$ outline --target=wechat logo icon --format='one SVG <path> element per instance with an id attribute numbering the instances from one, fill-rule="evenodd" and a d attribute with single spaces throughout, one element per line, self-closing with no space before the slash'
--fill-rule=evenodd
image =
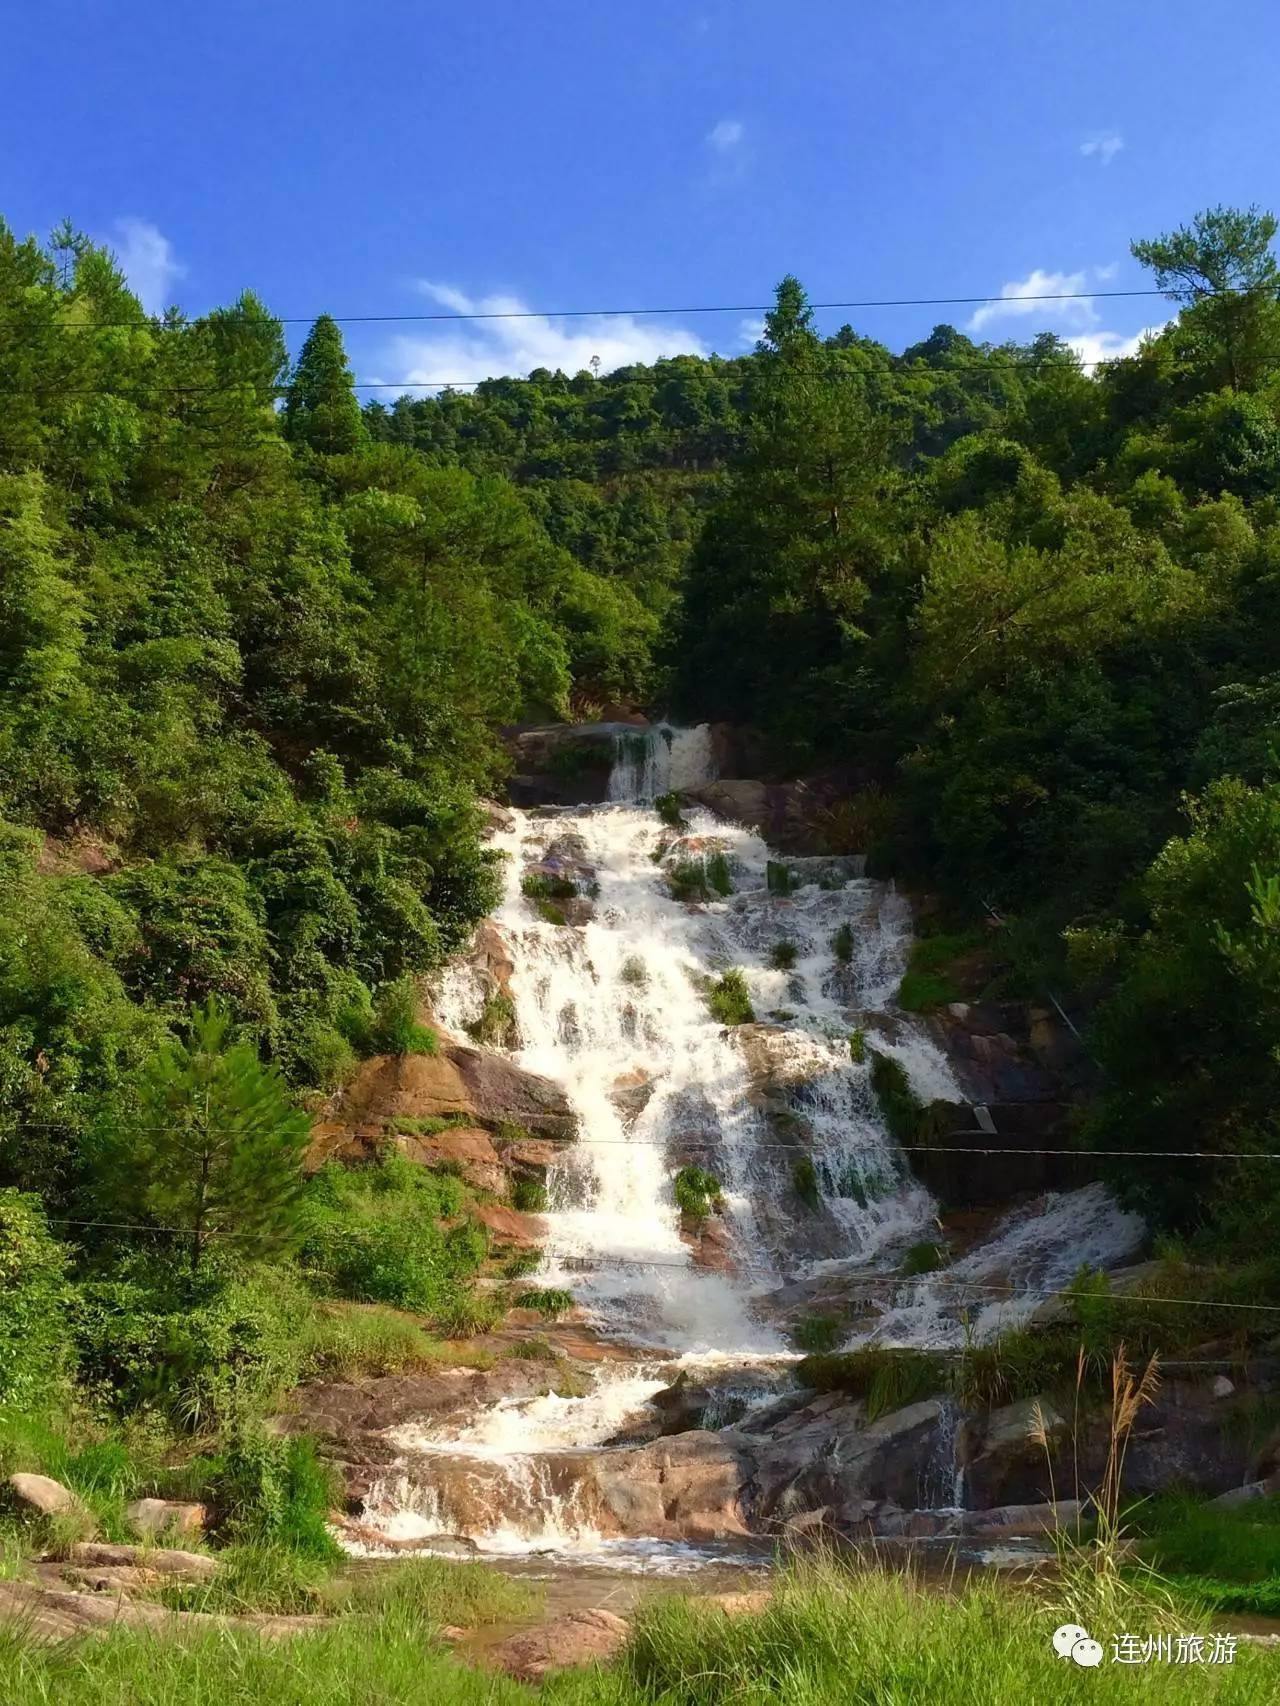
<path id="1" fill-rule="evenodd" d="M 1102 1664 L 1103 1649 L 1100 1643 L 1092 1639 L 1082 1626 L 1074 1624 L 1064 1624 L 1055 1631 L 1052 1637 L 1053 1646 L 1059 1657 L 1070 1658 L 1078 1665 L 1085 1668 L 1095 1668 Z"/>

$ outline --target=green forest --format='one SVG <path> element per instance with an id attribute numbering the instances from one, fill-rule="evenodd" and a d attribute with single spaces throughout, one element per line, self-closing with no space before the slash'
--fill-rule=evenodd
<path id="1" fill-rule="evenodd" d="M 0 227 L 0 1276 L 8 1305 L 0 1321 L 0 1451 L 48 1457 L 68 1397 L 131 1437 L 88 1446 L 104 1509 L 174 1430 L 204 1442 L 183 1483 L 206 1491 L 233 1539 L 287 1536 L 323 1555 L 324 1475 L 305 1445 L 262 1434 L 259 1420 L 282 1387 L 319 1367 L 395 1367 L 422 1334 L 391 1314 L 342 1315 L 343 1302 L 413 1310 L 441 1336 L 484 1322 L 471 1280 L 488 1254 L 460 1180 L 396 1164 L 302 1176 L 311 1114 L 370 1054 L 431 1052 L 413 986 L 460 948 L 498 894 L 481 805 L 507 773 L 499 731 L 512 723 L 600 719 L 622 709 L 749 725 L 778 777 L 830 772 L 845 778 L 849 842 L 887 873 L 939 896 L 957 931 L 1005 917 L 1010 980 L 1058 991 L 1084 1016 L 1101 1079 L 1080 1143 L 1107 1150 L 1277 1151 L 1280 1096 L 1280 281 L 1270 214 L 1219 208 L 1132 247 L 1171 318 L 1130 357 L 1086 368 L 1059 338 L 981 345 L 946 324 L 898 354 L 848 328 L 820 336 L 800 282 L 784 278 L 757 350 L 731 359 L 679 357 L 602 376 L 540 371 L 458 392 L 361 405 L 336 321 L 320 317 L 292 360 L 281 323 L 253 294 L 199 318 L 146 315 L 109 253 L 64 226 L 45 245 Z M 1254 1295 L 1280 1281 L 1280 1177 L 1228 1163 L 1200 1172 L 1134 1164 L 1113 1173 L 1159 1227 L 1237 1263 Z"/>

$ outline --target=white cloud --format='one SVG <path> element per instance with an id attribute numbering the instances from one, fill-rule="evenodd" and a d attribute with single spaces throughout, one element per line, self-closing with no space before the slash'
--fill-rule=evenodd
<path id="1" fill-rule="evenodd" d="M 1079 151 L 1082 156 L 1096 158 L 1103 166 L 1107 166 L 1124 147 L 1124 139 L 1117 131 L 1110 130 L 1091 134 L 1080 145 Z"/>
<path id="2" fill-rule="evenodd" d="M 1096 324 L 1097 313 L 1092 300 L 1078 295 L 1088 289 L 1089 269 L 1068 273 L 1050 272 L 1036 267 L 1025 279 L 1003 284 L 999 299 L 981 305 L 970 318 L 968 330 L 978 331 L 999 320 L 1036 314 L 1043 320 L 1066 320 L 1082 326 Z M 1054 301 L 1044 301 L 1045 297 L 1066 298 Z"/>
<path id="3" fill-rule="evenodd" d="M 739 322 L 739 336 L 741 344 L 746 348 L 753 349 L 757 342 L 764 337 L 766 326 L 765 317 L 746 318 Z"/>
<path id="4" fill-rule="evenodd" d="M 170 288 L 172 283 L 186 274 L 186 268 L 176 259 L 171 242 L 149 221 L 131 216 L 118 219 L 114 228 L 118 235 L 113 245 L 117 259 L 130 287 L 149 314 L 160 313 L 171 304 Z"/>
<path id="5" fill-rule="evenodd" d="M 724 118 L 717 122 L 705 139 L 708 145 L 719 154 L 727 155 L 740 146 L 744 140 L 746 133 L 744 124 L 737 119 Z"/>
<path id="6" fill-rule="evenodd" d="M 1132 336 L 1105 330 L 1069 337 L 1065 340 L 1077 353 L 1086 367 L 1092 370 L 1098 362 L 1118 359 L 1135 354 L 1144 339 L 1155 335 L 1163 329 L 1165 322 L 1143 328 Z"/>
<path id="7" fill-rule="evenodd" d="M 682 353 L 708 355 L 708 346 L 691 330 L 662 321 L 641 321 L 629 316 L 568 319 L 532 314 L 518 297 L 505 295 L 474 298 L 452 285 L 420 280 L 418 288 L 432 301 L 453 313 L 514 314 L 528 317 L 469 321 L 412 334 L 399 334 L 381 354 L 380 361 L 408 389 L 436 390 L 444 383 L 460 383 L 511 375 L 521 376 L 542 367 L 574 374 L 591 368 L 592 358 L 598 358 L 601 373 Z"/>

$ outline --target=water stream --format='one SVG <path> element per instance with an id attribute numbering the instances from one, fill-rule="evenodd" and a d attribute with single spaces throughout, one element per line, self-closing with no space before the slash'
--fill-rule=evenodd
<path id="1" fill-rule="evenodd" d="M 606 1367 L 586 1397 L 504 1400 L 444 1438 L 426 1424 L 396 1431 L 406 1468 L 379 1487 L 372 1520 L 391 1538 L 465 1533 L 495 1555 L 543 1550 L 652 1559 L 653 1548 L 604 1540 L 574 1460 L 604 1449 L 681 1367 L 703 1381 L 754 1367 L 784 1376 L 793 1351 L 782 1304 L 801 1286 L 892 1274 L 907 1247 L 930 1231 L 937 1208 L 888 1134 L 854 1031 L 899 1061 L 919 1098 L 961 1099 L 949 1065 L 921 1025 L 893 1005 L 910 942 L 910 909 L 892 887 L 859 875 L 860 861 L 791 861 L 794 883 L 769 886 L 770 851 L 756 833 L 693 808 L 673 827 L 653 807 L 659 795 L 704 786 L 713 776 L 708 730 L 658 728 L 621 739 L 606 806 L 512 813 L 493 843 L 504 856 L 505 893 L 494 919 L 511 953 L 521 1065 L 565 1086 L 582 1134 L 551 1173 L 545 1256 L 533 1284 L 566 1287 L 593 1331 L 632 1354 Z M 1034 1306 L 1043 1289 L 1066 1283 L 1082 1262 L 1113 1263 L 1135 1246 L 1142 1229 L 1096 1186 L 1015 1215 L 936 1281 L 866 1285 L 866 1336 L 912 1344 L 957 1344 L 963 1332 L 989 1333 Z M 673 1179 L 687 1162 L 709 1169 L 724 1187 L 714 1243 L 683 1232 Z M 484 991 L 466 964 L 453 968 L 438 993 L 437 1017 L 458 1037 L 476 1017 Z M 709 1010 L 707 988 L 732 967 L 742 972 L 758 1024 L 726 1027 Z M 961 1496 L 950 1465 L 939 1460 L 921 1472 L 943 1504 Z M 695 871 L 714 878 L 702 899 L 676 898 L 671 879 Z M 675 1568 L 688 1549 L 666 1547 Z"/>

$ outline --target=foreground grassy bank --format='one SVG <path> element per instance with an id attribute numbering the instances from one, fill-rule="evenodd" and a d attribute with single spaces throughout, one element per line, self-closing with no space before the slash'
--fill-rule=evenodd
<path id="1" fill-rule="evenodd" d="M 990 1702 L 1105 1701 L 1263 1703 L 1280 1695 L 1280 1656 L 1241 1644 L 1233 1663 L 1117 1665 L 1110 1659 L 1112 1634 L 1211 1629 L 1213 1621 L 1185 1613 L 1176 1620 L 1161 1600 L 1084 1578 L 1057 1598 L 986 1583 L 949 1596 L 899 1575 L 853 1574 L 827 1562 L 784 1570 L 770 1606 L 755 1615 L 730 1617 L 718 1606 L 677 1598 L 657 1599 L 639 1613 L 629 1644 L 611 1669 L 567 1673 L 545 1683 L 539 1697 L 568 1706 L 824 1706 L 961 1706 Z M 446 1652 L 439 1630 L 460 1614 L 476 1622 L 512 1614 L 513 1604 L 491 1598 L 475 1566 L 411 1568 L 323 1631 L 272 1643 L 238 1630 L 167 1639 L 122 1632 L 94 1642 L 38 1647 L 14 1627 L 0 1633 L 0 1690 L 16 1706 L 43 1701 L 68 1706 L 198 1706 L 254 1701 L 256 1706 L 482 1702 L 497 1706 L 536 1699 L 538 1691 L 459 1663 Z M 1066 1620 L 1081 1622 L 1103 1643 L 1107 1658 L 1091 1671 L 1055 1655 L 1053 1629 Z"/>

